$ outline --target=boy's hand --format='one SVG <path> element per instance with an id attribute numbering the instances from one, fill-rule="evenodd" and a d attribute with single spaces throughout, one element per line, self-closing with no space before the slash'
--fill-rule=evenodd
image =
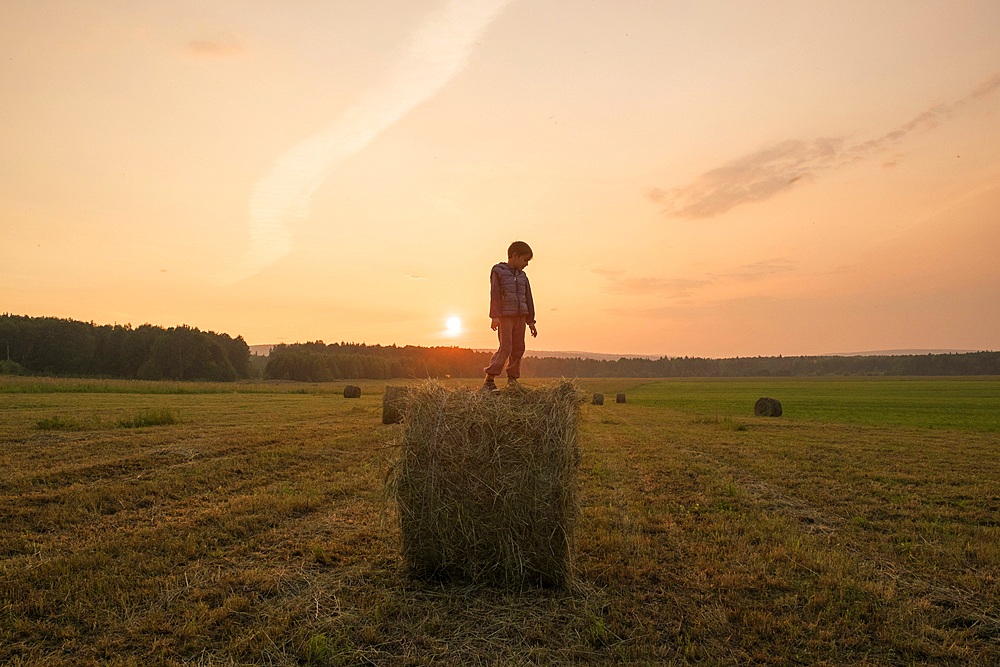
<path id="1" fill-rule="evenodd" d="M 492 318 L 491 321 L 491 329 L 495 331 L 498 330 L 500 323 L 500 319 L 498 318 Z"/>
<path id="2" fill-rule="evenodd" d="M 532 336 L 533 337 L 537 337 L 537 330 L 535 325 L 529 325 L 530 332 Z"/>

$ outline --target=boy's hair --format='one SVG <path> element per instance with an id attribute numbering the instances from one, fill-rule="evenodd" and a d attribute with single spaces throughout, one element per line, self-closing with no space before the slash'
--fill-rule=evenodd
<path id="1" fill-rule="evenodd" d="M 514 241 L 509 247 L 507 252 L 508 260 L 515 255 L 523 256 L 527 255 L 529 258 L 533 257 L 533 253 L 529 245 L 523 241 Z"/>

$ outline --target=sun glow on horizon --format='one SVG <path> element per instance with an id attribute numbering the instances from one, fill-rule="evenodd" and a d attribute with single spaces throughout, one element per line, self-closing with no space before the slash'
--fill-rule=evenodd
<path id="1" fill-rule="evenodd" d="M 449 336 L 457 336 L 463 332 L 462 323 L 461 319 L 456 316 L 452 316 L 446 319 L 446 327 L 445 334 Z"/>

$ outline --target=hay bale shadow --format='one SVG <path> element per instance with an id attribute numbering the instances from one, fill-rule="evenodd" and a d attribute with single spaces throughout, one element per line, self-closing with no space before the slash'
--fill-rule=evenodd
<path id="1" fill-rule="evenodd" d="M 407 400 L 412 390 L 408 387 L 400 386 L 386 386 L 383 396 L 383 401 L 382 424 L 392 424 L 402 422 L 406 407 Z"/>

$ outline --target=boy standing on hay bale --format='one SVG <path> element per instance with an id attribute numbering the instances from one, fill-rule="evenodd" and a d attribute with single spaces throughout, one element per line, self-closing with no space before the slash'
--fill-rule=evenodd
<path id="1" fill-rule="evenodd" d="M 537 336 L 534 305 L 529 281 L 524 271 L 533 256 L 530 246 L 522 241 L 515 241 L 508 247 L 508 261 L 494 265 L 491 271 L 490 313 L 492 329 L 498 332 L 499 348 L 492 358 L 488 367 L 484 369 L 486 377 L 481 389 L 490 392 L 499 391 L 493 379 L 502 372 L 506 364 L 507 386 L 515 386 L 520 373 L 520 363 L 525 350 L 525 327 L 529 328 L 533 337 Z"/>

